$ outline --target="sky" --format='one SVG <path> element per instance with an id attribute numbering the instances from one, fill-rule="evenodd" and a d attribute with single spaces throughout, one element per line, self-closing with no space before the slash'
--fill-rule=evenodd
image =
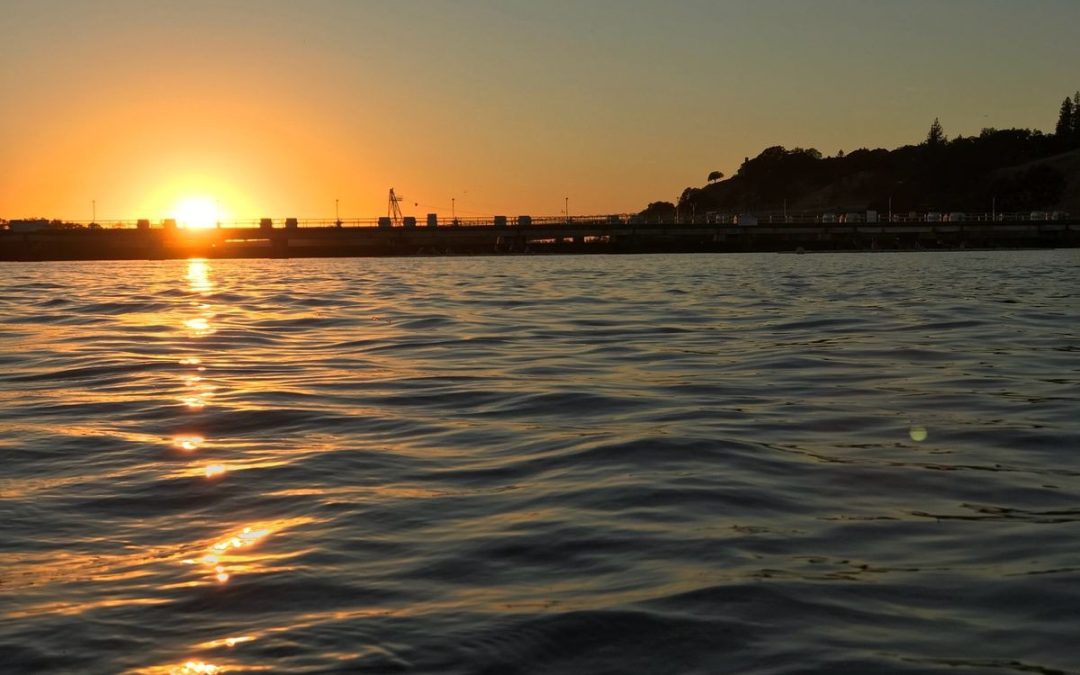
<path id="1" fill-rule="evenodd" d="M 984 127 L 1026 127 L 1052 131 L 1062 98 L 1080 88 L 1080 3 L 1076 0 L 438 0 L 176 0 L 0 0 L 0 218 L 44 217 L 101 221 L 168 217 L 193 200 L 212 203 L 221 219 L 354 217 L 385 216 L 390 186 L 404 196 L 405 215 L 559 215 L 568 202 L 570 215 L 634 212 L 657 200 L 674 201 L 685 187 L 702 185 L 713 169 L 732 175 L 743 160 L 770 146 L 815 147 L 827 155 L 863 147 L 891 147 L 920 142 L 936 116 L 949 136 L 977 134 Z"/>

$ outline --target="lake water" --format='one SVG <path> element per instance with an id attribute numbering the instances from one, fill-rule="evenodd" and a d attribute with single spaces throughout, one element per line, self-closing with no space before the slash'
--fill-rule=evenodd
<path id="1" fill-rule="evenodd" d="M 286 673 L 1056 673 L 1080 669 L 1080 250 L 895 254 L 518 257 L 4 264 L 0 322 L 0 672 Z"/>

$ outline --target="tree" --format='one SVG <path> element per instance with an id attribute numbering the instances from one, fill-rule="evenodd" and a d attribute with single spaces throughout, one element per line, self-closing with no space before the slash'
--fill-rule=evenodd
<path id="1" fill-rule="evenodd" d="M 715 170 L 710 172 L 708 176 L 708 182 L 711 183 L 721 180 L 724 176 L 722 172 Z"/>
<path id="2" fill-rule="evenodd" d="M 1076 142 L 1080 144 L 1080 90 L 1074 95 L 1073 104 L 1072 139 Z"/>
<path id="3" fill-rule="evenodd" d="M 647 204 L 649 205 L 640 214 L 647 217 L 652 216 L 667 216 L 674 215 L 676 208 L 675 204 L 665 201 L 658 201 Z"/>
<path id="4" fill-rule="evenodd" d="M 1062 103 L 1059 113 L 1059 118 L 1055 130 L 1055 135 L 1062 140 L 1070 140 L 1074 133 L 1075 116 L 1074 105 L 1073 101 L 1067 96 Z"/>
<path id="5" fill-rule="evenodd" d="M 926 141 L 926 145 L 931 146 L 939 146 L 945 143 L 946 138 L 938 118 L 935 118 L 928 133 Z"/>

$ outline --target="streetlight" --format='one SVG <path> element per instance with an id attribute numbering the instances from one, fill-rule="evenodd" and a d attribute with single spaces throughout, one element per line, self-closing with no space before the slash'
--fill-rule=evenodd
<path id="1" fill-rule="evenodd" d="M 339 206 L 339 200 L 337 197 L 335 200 L 335 223 L 337 227 L 341 227 L 342 223 L 340 219 Z"/>
<path id="2" fill-rule="evenodd" d="M 96 200 L 92 200 L 92 218 L 91 225 L 96 224 Z"/>
<path id="3" fill-rule="evenodd" d="M 568 197 L 564 197 L 564 212 L 566 219 L 567 222 L 570 222 L 570 219 L 568 205 Z"/>

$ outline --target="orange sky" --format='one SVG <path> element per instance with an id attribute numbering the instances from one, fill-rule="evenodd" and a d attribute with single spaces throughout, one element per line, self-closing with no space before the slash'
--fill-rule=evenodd
<path id="1" fill-rule="evenodd" d="M 778 0 L 646 2 L 642 0 L 552 1 L 403 0 L 399 2 L 324 0 L 302 3 L 278 1 L 0 0 L 0 93 L 0 218 L 39 216 L 89 220 L 94 200 L 99 220 L 167 217 L 184 198 L 205 197 L 218 205 L 224 218 L 333 217 L 337 198 L 344 218 L 384 214 L 389 186 L 406 196 L 406 213 L 448 212 L 453 198 L 459 215 L 559 214 L 568 196 L 572 214 L 629 212 L 703 182 L 713 168 L 732 174 L 742 160 L 770 145 L 813 146 L 828 154 L 863 146 L 894 146 L 920 140 L 933 117 L 940 117 L 948 133 L 977 133 L 983 126 L 1052 128 L 1060 98 L 1080 86 L 1076 73 L 1080 4 L 1071 0 L 991 1 Z"/>

